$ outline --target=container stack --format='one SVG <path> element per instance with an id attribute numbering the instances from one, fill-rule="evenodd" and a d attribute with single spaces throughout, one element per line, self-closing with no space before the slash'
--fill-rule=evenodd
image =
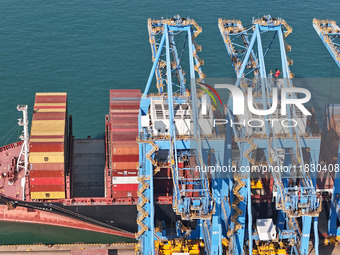
<path id="1" fill-rule="evenodd" d="M 112 196 L 114 199 L 137 198 L 138 182 L 138 170 L 139 153 L 138 144 L 136 140 L 138 132 L 138 117 L 141 93 L 140 89 L 130 90 L 123 90 L 110 90 L 110 124 L 111 138 L 112 182 Z"/>
<path id="2" fill-rule="evenodd" d="M 340 104 L 330 104 L 325 106 L 324 119 L 324 125 L 321 142 L 320 159 L 321 163 L 331 164 L 335 164 L 337 161 L 338 150 L 339 146 L 340 124 Z"/>
<path id="3" fill-rule="evenodd" d="M 30 141 L 30 152 L 29 157 L 30 169 L 29 174 L 30 178 L 30 195 L 31 199 L 65 199 L 65 168 L 66 160 L 65 160 L 67 144 L 67 127 L 66 123 L 67 113 L 67 93 L 36 93 L 35 100 L 32 122 Z"/>

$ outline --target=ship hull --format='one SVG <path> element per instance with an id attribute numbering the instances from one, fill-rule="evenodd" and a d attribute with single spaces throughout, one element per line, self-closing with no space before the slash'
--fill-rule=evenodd
<path id="1" fill-rule="evenodd" d="M 11 205 L 13 209 L 17 206 L 29 208 L 37 210 L 48 211 L 48 212 L 69 217 L 99 226 L 111 229 L 120 230 L 132 233 L 135 233 L 139 230 L 136 222 L 137 216 L 137 209 L 136 205 L 64 205 L 60 203 L 29 202 L 9 199 L 1 196 L 1 203 L 4 205 Z M 155 205 L 155 213 L 157 221 L 164 221 L 167 225 L 175 222 L 177 217 L 173 211 L 172 205 L 166 204 Z"/>
<path id="2" fill-rule="evenodd" d="M 136 222 L 137 214 L 137 209 L 136 205 L 76 205 L 67 206 L 60 203 L 27 202 L 24 201 L 10 200 L 6 198 L 2 198 L 2 203 L 10 202 L 15 206 L 30 208 L 37 210 L 48 211 L 48 212 L 68 217 L 98 226 L 119 231 L 126 232 L 132 234 L 138 232 L 138 227 Z M 278 215 L 274 202 L 261 202 L 252 204 L 252 215 L 254 220 L 253 224 L 256 224 L 255 219 L 270 218 L 277 223 Z M 173 225 L 176 221 L 181 219 L 174 212 L 171 204 L 157 204 L 155 207 L 155 218 L 156 222 L 163 222 L 167 225 Z M 330 201 L 324 200 L 322 206 L 322 210 L 319 217 L 319 234 L 326 237 L 330 205 Z M 193 227 L 195 225 L 189 224 Z M 7 219 L 1 219 L 5 221 Z"/>

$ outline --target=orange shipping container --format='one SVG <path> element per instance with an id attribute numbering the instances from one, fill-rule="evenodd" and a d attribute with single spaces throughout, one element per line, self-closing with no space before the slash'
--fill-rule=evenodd
<path id="1" fill-rule="evenodd" d="M 45 171 L 64 170 L 65 164 L 63 163 L 33 163 L 35 164 L 30 164 L 30 170 L 41 170 Z"/>
<path id="2" fill-rule="evenodd" d="M 31 185 L 30 190 L 32 192 L 60 192 L 65 191 L 65 189 L 64 185 Z"/>
<path id="3" fill-rule="evenodd" d="M 64 177 L 53 177 L 41 178 L 31 177 L 30 180 L 30 184 L 33 185 L 60 185 L 64 186 L 65 182 L 65 181 Z"/>
<path id="4" fill-rule="evenodd" d="M 30 145 L 30 152 L 63 152 L 64 150 L 65 144 L 62 142 L 52 142 L 48 143 L 36 142 L 31 142 Z"/>
<path id="5" fill-rule="evenodd" d="M 134 155 L 139 154 L 139 148 L 138 144 L 136 144 L 132 146 L 119 146 L 113 145 L 112 150 L 112 154 L 115 155 Z"/>
<path id="6" fill-rule="evenodd" d="M 138 165 L 138 163 L 136 162 L 112 162 L 112 169 L 137 169 Z"/>
<path id="7" fill-rule="evenodd" d="M 48 170 L 50 171 L 42 170 L 30 170 L 29 173 L 30 178 L 47 178 L 64 177 L 64 171 L 62 170 Z"/>

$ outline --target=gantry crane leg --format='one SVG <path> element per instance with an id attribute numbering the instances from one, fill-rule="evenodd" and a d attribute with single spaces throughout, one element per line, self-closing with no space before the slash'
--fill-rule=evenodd
<path id="1" fill-rule="evenodd" d="M 154 228 L 155 230 L 154 221 L 154 200 L 153 177 L 153 165 L 151 161 L 145 157 L 154 149 L 152 145 L 148 143 L 139 143 L 140 161 L 140 166 L 142 166 L 139 170 L 139 200 L 137 206 L 139 213 L 137 220 L 139 229 L 138 228 L 137 238 L 141 238 L 140 247 L 141 254 L 148 254 L 152 255 L 155 254 L 154 239 L 155 235 Z"/>
<path id="2" fill-rule="evenodd" d="M 340 212 L 339 214 L 340 208 L 340 172 L 338 171 L 339 172 L 335 172 L 334 181 L 333 191 L 331 200 L 329 217 L 328 224 L 328 236 L 332 239 L 330 240 L 332 243 L 336 243 L 340 241 L 340 227 L 337 222 L 340 220 Z M 337 163 L 339 167 L 340 164 L 340 145 L 338 148 Z"/>

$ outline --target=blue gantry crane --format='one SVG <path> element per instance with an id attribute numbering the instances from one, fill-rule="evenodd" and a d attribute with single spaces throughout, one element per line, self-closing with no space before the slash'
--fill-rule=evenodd
<path id="1" fill-rule="evenodd" d="M 330 54 L 340 69 L 340 29 L 334 20 L 325 20 L 313 19 L 313 26 L 314 28 L 325 45 Z M 334 183 L 331 202 L 329 214 L 328 227 L 328 231 L 329 241 L 332 245 L 340 242 L 340 227 L 338 223 L 340 220 L 340 176 L 339 171 L 336 171 L 334 177 Z M 325 117 L 326 127 L 328 130 L 327 132 L 332 129 L 331 124 L 331 119 L 339 113 L 339 105 L 331 104 L 333 105 L 327 105 L 325 109 Z M 338 149 L 336 166 L 339 166 L 340 162 L 340 150 Z"/>
<path id="2" fill-rule="evenodd" d="M 276 208 L 279 212 L 279 218 L 277 223 L 278 235 L 274 232 L 272 237 L 261 237 L 260 229 L 264 223 L 263 219 L 257 219 L 256 231 L 253 231 L 253 223 L 251 207 L 251 194 L 250 179 L 254 174 L 235 174 L 230 186 L 230 201 L 231 207 L 229 236 L 229 254 L 243 254 L 247 236 L 249 254 L 281 254 L 283 247 L 291 246 L 291 253 L 300 254 L 307 254 L 312 222 L 314 219 L 314 228 L 315 250 L 318 255 L 318 234 L 317 230 L 318 218 L 321 208 L 321 201 L 316 192 L 316 175 L 306 171 L 309 164 L 317 164 L 320 150 L 320 135 L 313 133 L 306 124 L 306 117 L 293 105 L 287 107 L 287 116 L 281 116 L 277 109 L 274 113 L 267 115 L 255 115 L 247 110 L 245 116 L 233 114 L 233 96 L 228 101 L 227 117 L 229 122 L 242 123 L 254 118 L 263 126 L 249 127 L 242 125 L 228 127 L 226 139 L 231 149 L 232 143 L 231 135 L 237 144 L 240 156 L 238 166 L 278 167 L 283 166 L 289 167 L 294 165 L 299 167 L 298 175 L 290 169 L 288 173 L 277 171 L 271 172 L 276 188 Z M 254 19 L 251 27 L 245 28 L 239 20 L 229 20 L 219 19 L 219 28 L 236 73 L 236 87 L 241 89 L 245 95 L 251 94 L 253 101 L 253 108 L 264 111 L 270 109 L 274 103 L 272 96 L 275 90 L 281 90 L 285 88 L 293 88 L 292 74 L 289 67 L 292 63 L 285 53 L 292 48 L 284 40 L 292 31 L 291 27 L 281 18 L 273 18 L 268 14 L 262 18 Z M 265 60 L 274 42 L 278 37 L 281 60 L 281 67 L 283 79 L 276 79 L 271 71 L 267 76 Z M 272 38 L 266 49 L 263 48 L 263 38 L 269 34 L 273 34 Z M 284 118 L 296 120 L 296 125 L 282 125 Z M 265 160 L 260 163 L 258 157 L 262 155 Z M 296 98 L 297 94 L 291 93 L 289 98 Z M 278 124 L 273 124 L 272 119 L 278 119 Z M 225 153 L 230 158 L 230 153 Z M 246 214 L 248 218 L 246 225 Z M 300 224 L 298 218 L 302 219 Z"/>
<path id="3" fill-rule="evenodd" d="M 137 221 L 139 228 L 137 235 L 139 242 L 139 253 L 144 254 L 155 254 L 155 249 L 159 251 L 166 249 L 170 252 L 187 252 L 194 255 L 199 249 L 198 244 L 203 243 L 207 254 L 217 254 L 214 250 L 221 249 L 222 245 L 219 230 L 219 217 L 215 216 L 219 209 L 219 202 L 214 198 L 218 192 L 218 179 L 201 170 L 208 165 L 222 165 L 224 154 L 224 139 L 219 137 L 213 127 L 213 109 L 210 102 L 210 98 L 204 93 L 197 93 L 196 86 L 197 81 L 204 83 L 205 76 L 200 68 L 203 62 L 198 56 L 198 52 L 202 48 L 193 41 L 202 30 L 193 19 L 176 16 L 169 19 L 154 20 L 148 19 L 149 40 L 151 45 L 153 65 L 140 103 L 139 122 L 139 188 L 138 216 Z M 176 224 L 176 231 L 167 231 L 174 226 L 163 226 L 162 232 L 155 228 L 154 174 L 166 165 L 170 166 L 173 183 L 173 209 L 180 220 Z M 188 80 L 182 66 L 189 68 Z M 157 85 L 152 94 L 151 86 L 153 82 Z M 186 222 L 196 223 L 195 227 L 189 227 Z M 186 88 L 186 83 L 190 83 L 190 90 Z M 166 154 L 166 162 L 160 159 Z M 184 45 L 180 49 L 177 45 Z"/>
<path id="4" fill-rule="evenodd" d="M 315 18 L 314 20 L 313 18 L 313 26 L 315 30 L 318 34 L 322 41 L 325 45 L 330 54 L 340 69 L 340 29 L 339 27 L 334 20 L 320 20 Z"/>

